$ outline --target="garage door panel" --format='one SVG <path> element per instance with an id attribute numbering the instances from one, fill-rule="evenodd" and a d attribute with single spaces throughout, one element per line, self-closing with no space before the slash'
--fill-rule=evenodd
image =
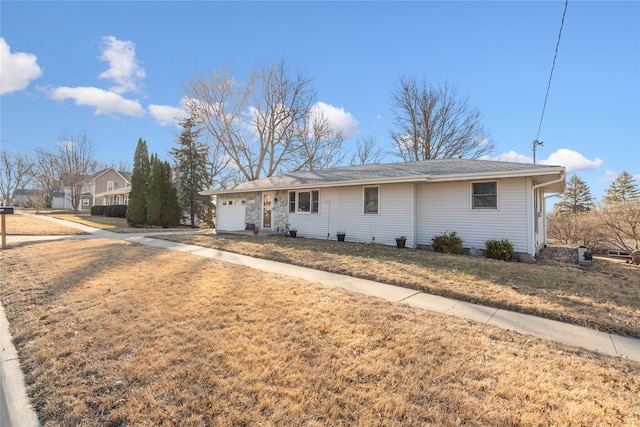
<path id="1" fill-rule="evenodd" d="M 246 203 L 244 199 L 233 199 L 229 200 L 223 201 L 222 205 L 217 207 L 217 225 L 219 230 L 235 231 L 244 229 L 246 225 L 245 222 L 245 213 Z"/>

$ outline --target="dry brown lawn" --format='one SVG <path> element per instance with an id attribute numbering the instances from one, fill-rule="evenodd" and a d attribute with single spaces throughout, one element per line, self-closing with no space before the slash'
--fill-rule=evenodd
<path id="1" fill-rule="evenodd" d="M 557 262 L 550 265 L 531 265 L 464 256 L 443 254 L 417 249 L 398 249 L 389 246 L 327 240 L 265 236 L 220 234 L 212 235 L 164 236 L 165 239 L 204 246 L 373 280 L 420 290 L 430 293 L 541 316 L 628 336 L 640 337 L 640 267 L 620 260 L 596 257 L 590 267 L 582 268 L 577 265 Z"/>
<path id="2" fill-rule="evenodd" d="M 34 215 L 30 212 L 24 212 L 18 208 L 13 215 L 5 215 L 6 231 L 6 235 L 73 235 L 86 234 L 77 229 L 56 223 Z"/>
<path id="3" fill-rule="evenodd" d="M 541 316 L 626 336 L 640 337 L 640 267 L 626 263 L 619 259 L 595 257 L 592 265 L 586 268 L 551 259 L 545 260 L 543 265 L 530 265 L 463 256 L 446 255 L 415 249 L 399 250 L 390 246 L 300 238 L 293 239 L 280 236 L 223 234 L 219 235 L 167 236 L 162 238 L 188 243 L 354 276 L 421 290 L 430 293 Z M 117 232 L 166 231 L 166 229 L 150 228 L 145 229 L 128 227 L 124 219 L 50 212 L 58 217 Z"/>
<path id="4" fill-rule="evenodd" d="M 184 254 L 115 240 L 71 240 L 20 245 L 0 252 L 3 273 L 0 293 L 25 373 L 29 392 L 44 426 L 240 426 L 244 425 L 311 426 L 394 426 L 427 425 L 441 426 L 640 425 L 640 364 L 559 345 L 554 342 L 359 295 L 347 291 Z M 442 278 L 452 284 L 460 280 L 460 272 Z M 396 262 L 412 252 L 406 251 L 387 262 Z"/>

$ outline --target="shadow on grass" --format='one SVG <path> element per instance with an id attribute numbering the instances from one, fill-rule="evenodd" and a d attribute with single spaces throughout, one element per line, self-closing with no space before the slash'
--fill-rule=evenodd
<path id="1" fill-rule="evenodd" d="M 387 245 L 335 241 L 305 238 L 289 239 L 278 236 L 247 236 L 226 234 L 215 236 L 163 236 L 162 239 L 204 246 L 247 255 L 414 289 L 436 295 L 539 316 L 627 336 L 640 337 L 640 325 L 636 314 L 640 308 L 639 288 L 628 284 L 635 279 L 631 272 L 616 283 L 611 282 L 611 275 L 604 275 L 595 270 L 585 270 L 569 264 L 565 266 L 532 265 L 456 255 L 441 254 L 419 249 L 398 249 Z"/>

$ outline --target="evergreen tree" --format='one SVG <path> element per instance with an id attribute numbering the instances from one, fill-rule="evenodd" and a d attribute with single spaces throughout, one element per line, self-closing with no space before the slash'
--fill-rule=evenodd
<path id="1" fill-rule="evenodd" d="M 561 202 L 557 203 L 554 207 L 558 214 L 572 214 L 590 211 L 594 205 L 594 201 L 590 189 L 585 182 L 574 174 L 569 181 Z"/>
<path id="2" fill-rule="evenodd" d="M 131 188 L 126 216 L 129 226 L 143 226 L 147 224 L 147 209 L 148 189 L 150 170 L 149 158 L 146 141 L 140 138 L 135 151 L 133 168 L 131 182 Z"/>
<path id="3" fill-rule="evenodd" d="M 171 168 L 168 162 L 159 160 L 156 154 L 152 154 L 150 161 L 151 169 L 149 183 L 149 194 L 147 208 L 149 225 L 155 225 L 165 227 L 170 227 L 179 225 L 180 221 L 180 209 L 177 196 L 177 192 L 172 183 L 171 174 Z"/>
<path id="4" fill-rule="evenodd" d="M 187 214 L 191 227 L 195 227 L 196 215 L 202 224 L 212 224 L 212 200 L 210 196 L 204 196 L 199 193 L 209 188 L 211 179 L 208 169 L 208 163 L 209 147 L 198 140 L 200 129 L 194 130 L 194 121 L 191 117 L 179 123 L 183 129 L 177 142 L 178 146 L 170 151 L 176 162 L 177 176 L 179 184 L 179 201 L 182 212 Z"/>
<path id="5" fill-rule="evenodd" d="M 624 171 L 620 174 L 619 174 L 606 191 L 606 194 L 603 200 L 605 204 L 624 202 L 640 198 L 640 191 L 634 179 L 628 172 Z"/>

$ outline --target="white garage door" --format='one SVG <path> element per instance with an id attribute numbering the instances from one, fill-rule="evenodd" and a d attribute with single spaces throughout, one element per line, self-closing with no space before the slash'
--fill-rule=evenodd
<path id="1" fill-rule="evenodd" d="M 245 222 L 245 215 L 246 199 L 231 199 L 229 200 L 223 200 L 221 206 L 217 206 L 217 229 L 224 231 L 231 231 L 244 230 L 246 225 Z"/>

